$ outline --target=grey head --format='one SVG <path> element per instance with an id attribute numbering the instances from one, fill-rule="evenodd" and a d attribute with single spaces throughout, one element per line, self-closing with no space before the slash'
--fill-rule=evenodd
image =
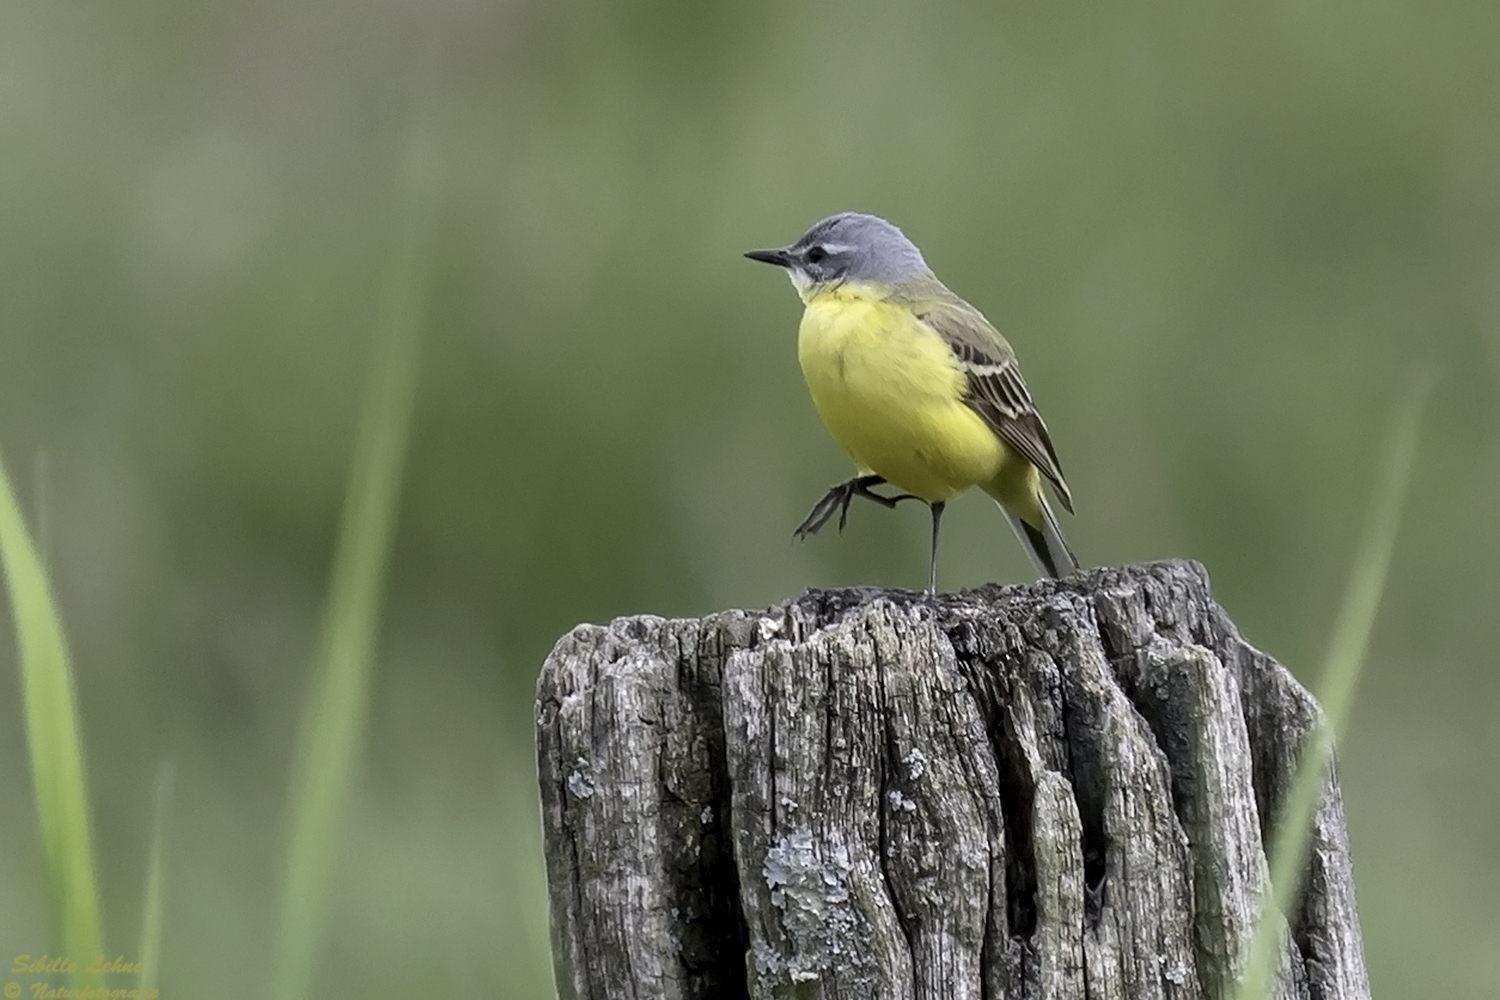
<path id="1" fill-rule="evenodd" d="M 749 251 L 746 257 L 785 268 L 799 291 L 805 295 L 809 289 L 845 281 L 866 282 L 885 285 L 898 283 L 930 273 L 919 249 L 894 225 L 876 216 L 846 211 L 821 220 L 790 246 L 781 249 Z"/>

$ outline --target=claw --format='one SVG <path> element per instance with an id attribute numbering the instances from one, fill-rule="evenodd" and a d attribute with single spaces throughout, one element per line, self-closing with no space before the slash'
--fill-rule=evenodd
<path id="1" fill-rule="evenodd" d="M 830 488 L 794 532 L 795 537 L 802 539 L 816 533 L 837 513 L 840 533 L 845 528 L 852 498 L 859 496 L 874 501 L 889 509 L 893 509 L 903 500 L 920 498 L 904 493 L 893 497 L 874 492 L 871 488 L 888 482 L 877 474 L 856 477 Z"/>

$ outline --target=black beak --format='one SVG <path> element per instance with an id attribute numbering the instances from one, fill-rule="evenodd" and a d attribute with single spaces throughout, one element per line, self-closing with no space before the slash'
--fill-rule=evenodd
<path id="1" fill-rule="evenodd" d="M 754 250 L 746 252 L 744 256 L 750 259 L 786 268 L 791 262 L 791 255 L 787 249 L 772 249 L 770 250 Z"/>

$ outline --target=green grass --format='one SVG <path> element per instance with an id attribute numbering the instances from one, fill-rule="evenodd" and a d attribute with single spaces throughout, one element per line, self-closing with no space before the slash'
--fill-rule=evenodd
<path id="1" fill-rule="evenodd" d="M 1270 995 L 1286 915 L 1292 912 L 1299 894 L 1314 813 L 1321 797 L 1334 746 L 1345 727 L 1387 577 L 1416 455 L 1422 412 L 1436 378 L 1429 373 L 1416 383 L 1397 413 L 1325 661 L 1317 696 L 1324 714 L 1304 745 L 1292 786 L 1282 806 L 1270 852 L 1270 885 L 1252 938 L 1244 972 L 1236 997 L 1240 1000 L 1259 1000 Z"/>
<path id="2" fill-rule="evenodd" d="M 405 212 L 378 319 L 321 640 L 301 727 L 296 765 L 288 798 L 287 843 L 273 975 L 275 997 L 305 996 L 311 979 L 348 795 L 363 728 L 386 563 L 395 524 L 415 383 L 438 179 L 431 148 L 413 142 L 404 178 Z M 0 552 L 14 607 L 30 757 L 52 900 L 55 949 L 75 961 L 74 987 L 105 986 L 104 976 L 83 971 L 104 951 L 79 720 L 65 640 L 39 547 L 27 530 L 8 478 L 0 465 Z M 166 824 L 173 768 L 164 762 L 157 775 L 153 829 L 141 918 L 140 987 L 145 994 L 158 987 L 164 912 Z M 46 486 L 45 457 L 37 456 L 39 503 Z"/>
<path id="3" fill-rule="evenodd" d="M 405 211 L 381 303 L 320 642 L 301 725 L 297 758 L 288 800 L 288 829 L 272 993 L 279 1000 L 295 1000 L 307 994 L 321 940 L 329 891 L 338 858 L 341 826 L 362 738 L 387 558 L 394 530 L 417 371 L 438 180 L 432 149 L 415 142 L 410 151 L 402 195 Z"/>
<path id="4" fill-rule="evenodd" d="M 175 770 L 171 762 L 164 761 L 158 768 L 154 791 L 154 818 L 141 920 L 141 940 L 138 960 L 142 966 L 139 983 L 142 995 L 149 996 L 158 987 L 164 907 L 166 828 Z"/>
<path id="5" fill-rule="evenodd" d="M 104 985 L 102 976 L 82 971 L 104 951 L 85 772 L 74 686 L 65 638 L 43 562 L 24 522 L 7 475 L 0 464 L 0 552 L 14 610 L 27 736 L 36 807 L 48 876 L 55 947 L 77 964 L 71 980 L 75 987 Z"/>

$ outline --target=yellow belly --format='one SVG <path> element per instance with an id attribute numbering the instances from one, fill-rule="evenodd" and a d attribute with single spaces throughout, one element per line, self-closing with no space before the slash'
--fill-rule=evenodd
<path id="1" fill-rule="evenodd" d="M 862 471 L 878 474 L 900 489 L 930 502 L 944 501 L 977 484 L 986 484 L 1029 471 L 1030 463 L 1015 455 L 962 399 L 964 376 L 954 365 L 949 348 L 906 308 L 846 286 L 809 300 L 799 331 L 799 360 L 816 408 L 831 434 Z"/>

